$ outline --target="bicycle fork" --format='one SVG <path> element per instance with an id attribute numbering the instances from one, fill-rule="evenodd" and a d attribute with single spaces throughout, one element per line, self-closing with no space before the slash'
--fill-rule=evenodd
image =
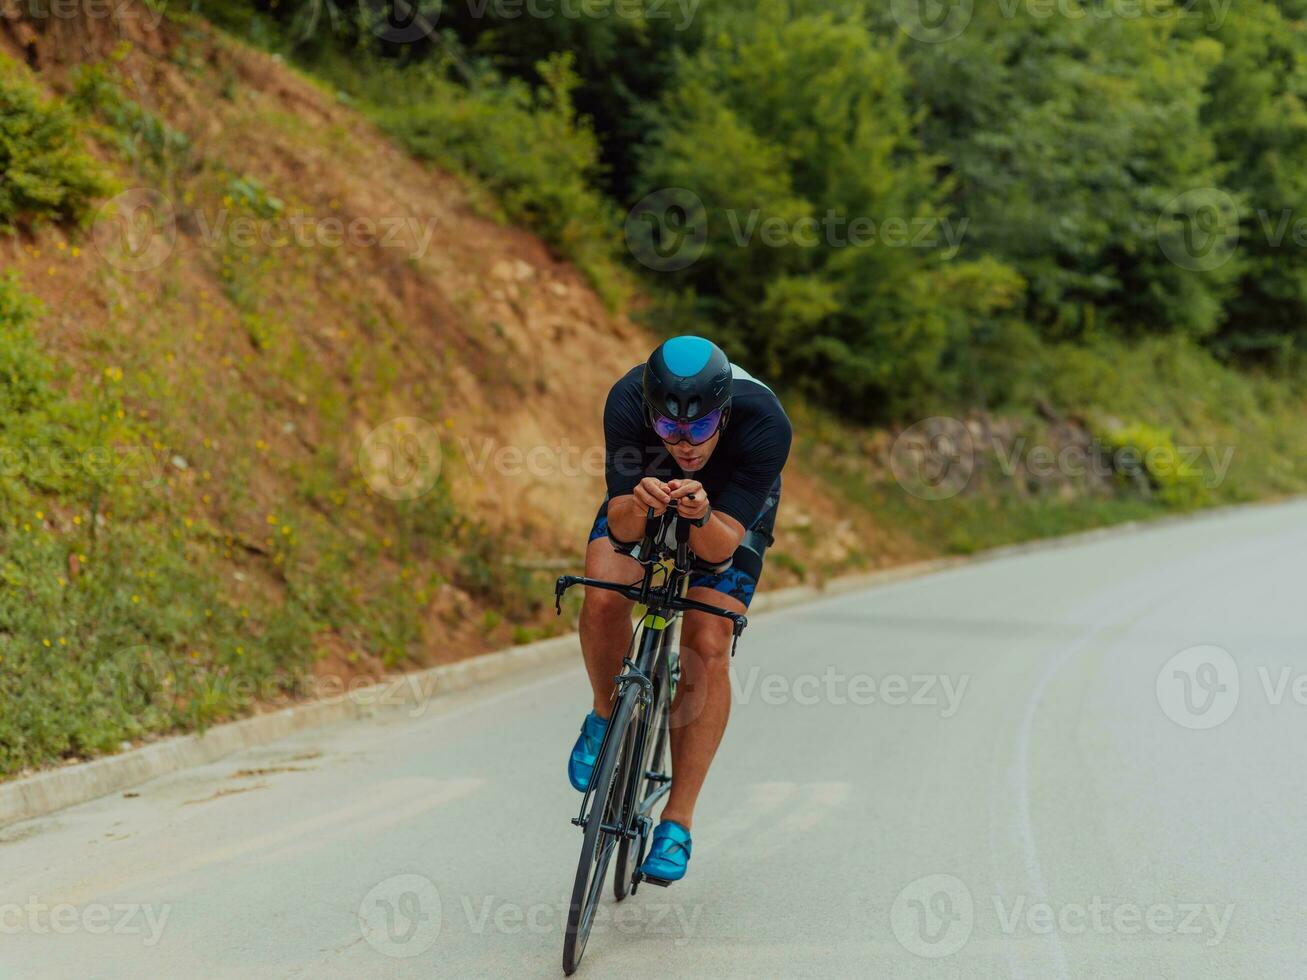
<path id="1" fill-rule="evenodd" d="M 615 677 L 615 701 L 619 703 L 629 685 L 634 685 L 638 688 L 636 704 L 643 705 L 650 703 L 652 696 L 652 681 L 628 656 L 623 659 L 624 671 Z M 585 829 L 588 821 L 586 814 L 593 792 L 593 787 L 588 787 L 582 798 L 579 814 L 570 821 L 575 826 Z M 596 755 L 595 770 L 599 769 L 599 764 L 608 750 L 613 729 L 611 725 L 605 730 L 600 747 Z M 637 832 L 632 828 L 605 825 L 601 828 L 607 832 L 620 835 L 633 840 Z M 634 722 L 634 716 L 628 720 L 628 725 Z M 621 746 L 614 746 L 614 751 L 620 751 Z M 598 818 L 602 820 L 604 815 L 600 813 Z"/>

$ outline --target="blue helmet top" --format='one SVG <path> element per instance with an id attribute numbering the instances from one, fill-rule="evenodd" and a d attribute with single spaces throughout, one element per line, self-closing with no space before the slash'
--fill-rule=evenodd
<path id="1" fill-rule="evenodd" d="M 730 404 L 732 374 L 729 359 L 717 345 L 701 337 L 689 335 L 670 338 L 654 350 L 646 364 L 643 375 L 644 401 L 652 413 L 684 422 L 694 421 L 716 410 L 725 408 Z"/>

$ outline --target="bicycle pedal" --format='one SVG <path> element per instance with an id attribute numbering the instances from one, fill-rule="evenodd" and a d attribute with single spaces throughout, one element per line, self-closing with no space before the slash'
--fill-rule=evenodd
<path id="1" fill-rule="evenodd" d="M 645 882 L 662 887 L 668 887 L 674 882 L 664 879 L 655 877 L 642 873 L 639 876 L 639 880 Z"/>

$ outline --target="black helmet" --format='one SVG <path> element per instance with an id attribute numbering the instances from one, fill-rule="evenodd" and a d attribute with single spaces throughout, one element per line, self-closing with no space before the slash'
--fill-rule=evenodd
<path id="1" fill-rule="evenodd" d="M 651 413 L 683 422 L 695 421 L 718 409 L 726 410 L 730 405 L 732 376 L 731 365 L 725 353 L 715 344 L 699 336 L 685 335 L 667 340 L 654 350 L 646 364 L 643 375 L 643 391 L 645 404 Z"/>

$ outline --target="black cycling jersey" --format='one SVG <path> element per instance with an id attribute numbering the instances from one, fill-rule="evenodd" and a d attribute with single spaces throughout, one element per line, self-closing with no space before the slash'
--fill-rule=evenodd
<path id="1" fill-rule="evenodd" d="M 791 445 L 792 428 L 775 393 L 734 364 L 730 416 L 717 446 L 701 470 L 685 475 L 648 423 L 643 403 L 642 380 L 643 365 L 638 365 L 621 378 L 610 390 L 604 410 L 607 491 L 610 498 L 629 495 L 645 475 L 667 480 L 688 477 L 703 483 L 712 507 L 740 522 L 747 530 L 760 515 L 769 492 L 777 485 Z"/>

